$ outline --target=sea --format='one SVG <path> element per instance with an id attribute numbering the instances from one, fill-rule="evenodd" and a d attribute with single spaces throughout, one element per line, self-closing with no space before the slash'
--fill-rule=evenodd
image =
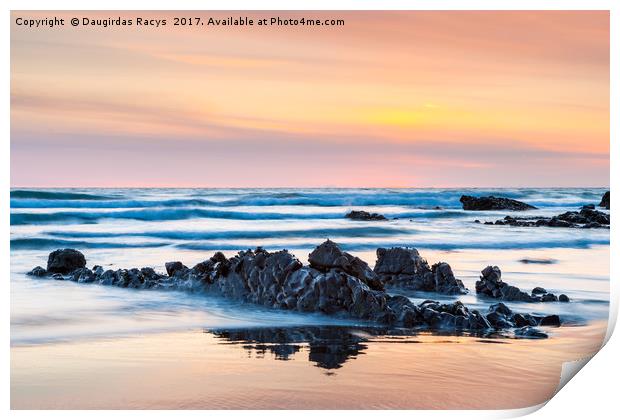
<path id="1" fill-rule="evenodd" d="M 41 340 L 63 340 L 84 335 L 101 335 L 189 326 L 217 327 L 326 322 L 330 320 L 254 308 L 205 296 L 192 296 L 185 293 L 125 290 L 93 285 L 87 286 L 28 277 L 24 274 L 36 265 L 45 266 L 48 253 L 59 248 L 76 248 L 86 255 L 88 265 L 121 268 L 151 266 L 164 273 L 164 262 L 179 260 L 189 266 L 209 258 L 217 250 L 229 255 L 259 246 L 272 250 L 288 249 L 304 262 L 312 249 L 329 238 L 345 250 L 359 256 L 373 267 L 378 247 L 415 247 L 430 262 L 447 261 L 472 292 L 461 299 L 467 304 L 488 307 L 488 302 L 478 299 L 473 291 L 479 272 L 487 265 L 499 265 L 505 281 L 525 289 L 537 286 L 569 295 L 574 303 L 567 305 L 549 304 L 576 322 L 606 316 L 608 301 L 608 261 L 601 261 L 602 267 L 593 266 L 598 254 L 608 255 L 610 230 L 496 226 L 483 225 L 485 221 L 499 220 L 511 212 L 464 212 L 458 199 L 463 195 L 495 195 L 521 200 L 539 208 L 519 215 L 554 215 L 600 201 L 603 189 L 305 189 L 15 189 L 11 191 L 11 252 L 12 340 L 17 343 Z M 353 221 L 344 217 L 350 210 L 364 210 L 385 215 L 389 221 Z M 546 260 L 552 264 L 523 264 L 522 259 Z M 502 255 L 514 255 L 513 260 L 504 263 Z M 544 305 L 536 304 L 535 309 L 542 311 Z M 474 259 L 457 264 L 468 256 Z M 442 300 L 444 296 L 430 296 Z"/>

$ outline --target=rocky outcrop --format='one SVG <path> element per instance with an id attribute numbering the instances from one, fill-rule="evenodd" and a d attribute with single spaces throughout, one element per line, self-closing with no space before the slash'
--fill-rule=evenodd
<path id="1" fill-rule="evenodd" d="M 610 208 L 610 191 L 606 191 L 602 197 L 601 201 L 599 204 L 600 207 L 603 207 L 609 210 Z"/>
<path id="2" fill-rule="evenodd" d="M 421 257 L 415 248 L 402 248 L 398 247 L 389 249 L 381 248 L 377 249 L 377 259 L 374 270 L 381 282 L 386 285 L 402 287 L 415 290 L 441 293 L 453 295 L 464 294 L 468 292 L 461 280 L 456 279 L 449 264 L 443 262 L 437 263 L 430 267 L 425 259 Z"/>
<path id="3" fill-rule="evenodd" d="M 384 290 L 383 284 L 375 273 L 370 268 L 366 262 L 348 253 L 341 251 L 337 244 L 330 240 L 327 240 L 316 248 L 309 256 L 308 260 L 311 267 L 323 272 L 326 272 L 332 269 L 339 269 L 363 281 L 367 286 L 373 290 Z"/>
<path id="4" fill-rule="evenodd" d="M 487 266 L 481 273 L 480 280 L 476 282 L 476 293 L 500 300 L 507 301 L 536 302 L 553 302 L 555 301 L 568 302 L 569 298 L 565 295 L 560 295 L 561 300 L 555 295 L 547 292 L 543 287 L 535 287 L 530 295 L 515 286 L 512 286 L 502 281 L 501 276 L 501 270 L 496 266 Z"/>
<path id="5" fill-rule="evenodd" d="M 48 275 L 48 273 L 45 269 L 40 266 L 37 266 L 27 273 L 27 275 L 32 276 L 39 277 L 43 277 L 47 275 Z"/>
<path id="6" fill-rule="evenodd" d="M 181 271 L 189 269 L 179 261 L 174 261 L 176 262 L 167 262 L 165 265 L 166 271 L 169 276 L 173 276 L 176 272 Z"/>
<path id="7" fill-rule="evenodd" d="M 501 197 L 488 196 L 486 197 L 476 197 L 465 195 L 460 198 L 464 210 L 475 211 L 504 210 L 522 211 L 536 209 L 534 206 L 512 199 Z"/>
<path id="8" fill-rule="evenodd" d="M 239 252 L 236 256 L 227 259 L 223 254 L 219 253 L 189 269 L 179 262 L 165 264 L 168 275 L 158 274 L 152 268 L 105 270 L 100 266 L 78 268 L 67 274 L 45 272 L 45 276 L 51 275 L 55 279 L 139 289 L 171 289 L 204 292 L 274 308 L 341 316 L 371 321 L 388 326 L 411 327 L 466 331 L 482 331 L 518 327 L 517 316 L 521 322 L 529 326 L 544 325 L 555 325 L 556 319 L 538 318 L 528 314 L 506 315 L 509 311 L 506 305 L 494 307 L 485 315 L 476 310 L 470 310 L 459 301 L 449 304 L 427 300 L 416 306 L 408 297 L 389 294 L 381 290 L 372 289 L 369 285 L 379 274 L 370 270 L 364 262 L 341 251 L 335 243 L 327 241 L 315 249 L 310 255 L 311 266 L 305 266 L 293 255 L 287 251 L 269 252 L 261 248 Z M 378 250 L 378 256 L 384 259 L 378 264 L 379 272 L 394 270 L 414 274 L 418 272 L 407 263 L 418 259 L 416 250 Z M 437 284 L 453 284 L 455 280 L 447 263 L 436 264 L 430 270 L 426 264 L 418 261 L 423 272 Z M 41 277 L 41 267 L 31 270 L 31 275 Z M 508 322 L 501 322 L 498 313 L 507 318 Z M 403 268 L 398 265 L 407 262 Z"/>
<path id="9" fill-rule="evenodd" d="M 353 220 L 364 221 L 384 221 L 389 220 L 385 216 L 377 213 L 371 213 L 363 210 L 359 211 L 353 210 L 346 214 L 345 217 Z"/>
<path id="10" fill-rule="evenodd" d="M 506 225 L 520 227 L 538 227 L 542 226 L 547 227 L 580 228 L 603 228 L 608 229 L 610 224 L 610 215 L 604 212 L 596 210 L 593 205 L 590 205 L 581 207 L 580 211 L 569 211 L 553 217 L 519 217 L 507 216 L 503 219 L 492 222 L 485 222 L 485 224 L 498 225 Z"/>
<path id="11" fill-rule="evenodd" d="M 49 254 L 46 272 L 53 273 L 67 274 L 75 270 L 86 266 L 86 260 L 84 256 L 81 252 L 74 249 L 59 249 Z"/>
<path id="12" fill-rule="evenodd" d="M 557 263 L 557 260 L 549 258 L 523 258 L 518 261 L 524 264 L 541 264 L 546 265 L 553 264 Z"/>

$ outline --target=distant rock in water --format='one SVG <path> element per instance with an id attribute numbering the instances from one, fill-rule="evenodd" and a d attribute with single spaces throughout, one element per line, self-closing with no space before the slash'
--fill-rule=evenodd
<path id="1" fill-rule="evenodd" d="M 502 210 L 509 210 L 520 211 L 536 209 L 534 206 L 512 199 L 501 197 L 487 196 L 489 197 L 476 197 L 464 195 L 460 199 L 464 210 L 475 211 Z"/>
<path id="2" fill-rule="evenodd" d="M 47 272 L 54 273 L 67 274 L 75 270 L 86 266 L 86 260 L 84 256 L 81 252 L 74 249 L 59 249 L 49 254 L 47 265 Z"/>
<path id="3" fill-rule="evenodd" d="M 593 205 L 582 206 L 581 211 L 569 211 L 553 217 L 519 217 L 507 216 L 503 219 L 495 221 L 495 223 L 489 222 L 485 222 L 485 224 L 496 225 L 505 225 L 519 227 L 552 227 L 575 228 L 583 228 L 587 229 L 596 228 L 603 228 L 608 229 L 610 224 L 610 215 L 601 211 L 595 210 Z"/>
<path id="4" fill-rule="evenodd" d="M 542 264 L 546 265 L 553 264 L 557 263 L 557 260 L 549 258 L 523 258 L 518 261 L 524 264 Z"/>
<path id="5" fill-rule="evenodd" d="M 393 248 L 389 249 L 379 248 L 377 252 L 377 260 L 374 270 L 383 284 L 408 288 L 416 290 L 434 292 L 453 295 L 464 294 L 468 292 L 461 280 L 456 279 L 449 264 L 443 262 L 434 264 L 431 268 L 426 260 L 420 256 L 417 250 L 413 248 Z"/>
<path id="6" fill-rule="evenodd" d="M 536 302 L 550 302 L 559 300 L 557 296 L 551 293 L 547 293 L 545 289 L 541 287 L 535 287 L 530 294 L 521 290 L 517 286 L 512 286 L 502 281 L 502 273 L 498 266 L 487 266 L 481 273 L 480 280 L 476 282 L 476 293 L 500 300 L 507 301 Z M 566 295 L 561 295 L 565 297 L 564 303 L 569 301 Z"/>
<path id="7" fill-rule="evenodd" d="M 382 221 L 389 220 L 384 216 L 377 213 L 372 213 L 365 211 L 359 211 L 353 210 L 346 214 L 345 217 L 353 220 L 366 221 Z"/>
<path id="8" fill-rule="evenodd" d="M 428 300 L 417 305 L 405 296 L 393 295 L 370 287 L 383 273 L 395 271 L 409 275 L 416 274 L 418 269 L 408 264 L 417 261 L 425 276 L 433 280 L 435 287 L 462 287 L 462 283 L 454 278 L 447 263 L 436 264 L 429 270 L 426 262 L 422 263 L 416 250 L 391 249 L 378 251 L 378 272 L 371 272 L 366 263 L 341 251 L 335 243 L 327 241 L 316 248 L 310 255 L 311 265 L 306 267 L 293 255 L 285 250 L 272 253 L 260 248 L 240 252 L 229 260 L 221 252 L 189 269 L 179 262 L 167 263 L 167 269 L 172 275 L 157 274 L 152 268 L 105 270 L 99 265 L 90 270 L 82 265 L 82 254 L 74 250 L 60 250 L 50 254 L 50 261 L 56 261 L 62 255 L 76 266 L 81 266 L 66 274 L 46 272 L 45 276 L 54 279 L 138 289 L 166 289 L 204 292 L 274 308 L 342 316 L 371 321 L 390 326 L 427 328 L 460 331 L 484 331 L 519 327 L 525 324 L 529 326 L 546 325 L 555 325 L 560 323 L 558 316 L 537 317 L 529 314 L 514 314 L 503 304 L 492 307 L 486 316 L 475 310 L 470 310 L 460 302 L 445 304 Z M 28 273 L 40 277 L 43 269 L 39 267 Z"/>
<path id="9" fill-rule="evenodd" d="M 610 208 L 610 191 L 606 191 L 602 197 L 601 201 L 599 204 L 600 207 L 603 207 L 609 210 Z"/>

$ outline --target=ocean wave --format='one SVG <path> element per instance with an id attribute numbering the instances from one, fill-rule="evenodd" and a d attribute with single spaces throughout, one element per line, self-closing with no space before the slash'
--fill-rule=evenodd
<path id="1" fill-rule="evenodd" d="M 68 211 L 48 213 L 11 213 L 10 218 L 11 225 L 44 224 L 56 223 L 60 224 L 79 223 L 77 224 L 95 223 L 103 219 L 126 219 L 144 221 L 166 221 L 205 218 L 243 220 L 304 220 L 343 219 L 347 211 L 328 213 L 295 213 L 265 212 L 248 212 L 229 210 L 205 209 L 176 209 L 163 209 L 133 210 L 102 212 L 76 212 Z M 460 211 L 452 211 L 433 210 L 427 211 L 384 212 L 386 217 L 396 219 L 431 218 L 470 217 L 467 213 Z"/>
<path id="2" fill-rule="evenodd" d="M 169 245 L 168 243 L 136 243 L 114 242 L 99 242 L 72 240 L 67 240 L 44 238 L 19 238 L 15 239 L 11 239 L 10 247 L 14 250 L 39 249 L 45 249 L 64 248 L 68 247 L 81 249 L 79 248 L 150 248 L 161 247 Z"/>
<path id="3" fill-rule="evenodd" d="M 444 241 L 440 242 L 424 241 L 388 241 L 366 242 L 354 242 L 338 241 L 339 246 L 346 251 L 373 251 L 378 248 L 411 247 L 419 249 L 440 250 L 481 249 L 536 249 L 559 248 L 574 248 L 583 249 L 598 245 L 609 245 L 609 239 L 569 239 L 565 240 L 517 241 L 493 242 L 450 242 Z M 231 244 L 212 242 L 186 242 L 173 245 L 177 248 L 198 251 L 232 251 L 256 248 L 261 243 L 247 244 Z M 307 250 L 315 248 L 320 243 L 314 242 L 294 243 L 271 244 L 261 247 L 273 251 L 281 249 L 294 250 L 298 249 Z"/>
<path id="4" fill-rule="evenodd" d="M 169 239 L 173 242 L 144 242 L 130 243 L 121 240 L 117 242 L 109 241 L 105 242 L 38 237 L 34 238 L 19 238 L 11 239 L 11 249 L 47 249 L 67 247 L 78 248 L 153 248 L 171 246 L 179 249 L 197 251 L 236 251 L 248 249 L 254 249 L 259 246 L 273 251 L 282 249 L 293 250 L 310 250 L 316 247 L 328 234 L 319 239 L 320 235 L 316 235 L 315 239 L 304 242 L 295 242 L 261 243 L 260 239 L 272 239 L 278 236 L 271 236 L 263 237 L 259 235 L 247 237 L 240 236 L 218 238 L 216 233 L 213 238 L 206 234 L 201 237 L 193 238 L 189 235 L 179 235 L 175 238 L 173 234 L 168 238 L 157 236 L 161 239 Z M 440 241 L 426 240 L 396 240 L 390 239 L 370 241 L 356 241 L 351 238 L 336 240 L 342 249 L 348 251 L 374 251 L 378 248 L 409 247 L 434 250 L 492 249 L 531 249 L 572 248 L 583 249 L 598 245 L 609 245 L 609 239 L 601 238 L 596 238 L 514 241 L 516 240 L 499 240 L 480 242 L 461 240 Z M 245 243 L 231 242 L 226 242 L 226 239 L 248 239 L 254 241 Z M 99 239 L 105 236 L 92 236 Z M 207 238 L 212 240 L 203 240 Z"/>
<path id="5" fill-rule="evenodd" d="M 79 200 L 47 199 L 43 200 L 39 199 L 15 199 L 11 198 L 10 204 L 11 208 L 21 209 L 32 208 L 39 208 L 43 209 L 48 208 L 68 208 L 91 209 L 113 209 L 136 208 L 176 207 L 194 207 L 215 206 L 222 205 L 219 202 L 205 199 L 181 199 L 155 200 L 127 200 L 117 199 L 108 201 L 103 199 L 97 201 Z"/>
<path id="6" fill-rule="evenodd" d="M 251 220 L 312 219 L 334 219 L 343 217 L 344 213 L 314 214 L 276 213 L 259 213 L 219 210 L 191 209 L 153 209 L 151 210 L 133 210 L 110 212 L 66 212 L 44 213 L 11 213 L 10 217 L 11 225 L 61 223 L 95 223 L 102 219 L 127 219 L 143 221 L 153 221 L 182 220 L 196 218 L 205 218 Z"/>
<path id="7" fill-rule="evenodd" d="M 11 199 L 30 199 L 53 200 L 109 200 L 115 198 L 110 196 L 90 194 L 91 193 L 79 193 L 60 191 L 27 190 L 12 190 L 10 194 Z"/>
<path id="8" fill-rule="evenodd" d="M 353 190 L 304 190 L 288 192 L 261 191 L 251 192 L 232 190 L 199 190 L 195 192 L 160 190 L 133 190 L 115 190 L 113 195 L 91 194 L 61 191 L 17 190 L 11 192 L 11 208 L 120 208 L 195 207 L 286 206 L 347 207 L 382 206 L 402 206 L 421 209 L 433 209 L 437 207 L 448 209 L 461 209 L 460 198 L 463 194 L 479 196 L 496 195 L 521 200 L 538 207 L 575 207 L 599 201 L 603 189 L 536 189 L 478 190 L 474 189 L 448 190 L 369 190 L 365 189 Z"/>
<path id="9" fill-rule="evenodd" d="M 402 234 L 414 234 L 415 230 L 369 226 L 367 227 L 304 229 L 281 230 L 239 231 L 166 231 L 132 232 L 93 232 L 71 231 L 55 231 L 45 232 L 46 235 L 57 237 L 84 238 L 97 238 L 142 237 L 175 240 L 207 240 L 230 239 L 261 239 L 306 237 L 321 238 L 346 236 L 357 237 L 371 237 L 392 236 Z"/>

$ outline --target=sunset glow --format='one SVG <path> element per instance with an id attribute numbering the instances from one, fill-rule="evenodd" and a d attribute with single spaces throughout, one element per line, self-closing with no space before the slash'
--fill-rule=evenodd
<path id="1" fill-rule="evenodd" d="M 303 187 L 348 186 L 389 187 L 482 186 L 604 186 L 609 185 L 609 12 L 415 12 L 243 12 L 256 17 L 278 15 L 345 19 L 343 27 L 177 27 L 153 28 L 122 27 L 104 28 L 69 27 L 29 29 L 15 24 L 16 16 L 45 17 L 43 12 L 14 12 L 11 39 L 11 173 L 13 186 L 106 186 Z M 135 17 L 136 12 L 88 12 L 92 16 Z M 226 17 L 232 13 L 187 12 L 192 15 Z M 161 12 L 143 12 L 140 16 L 166 16 Z M 70 19 L 75 12 L 55 13 Z"/>

